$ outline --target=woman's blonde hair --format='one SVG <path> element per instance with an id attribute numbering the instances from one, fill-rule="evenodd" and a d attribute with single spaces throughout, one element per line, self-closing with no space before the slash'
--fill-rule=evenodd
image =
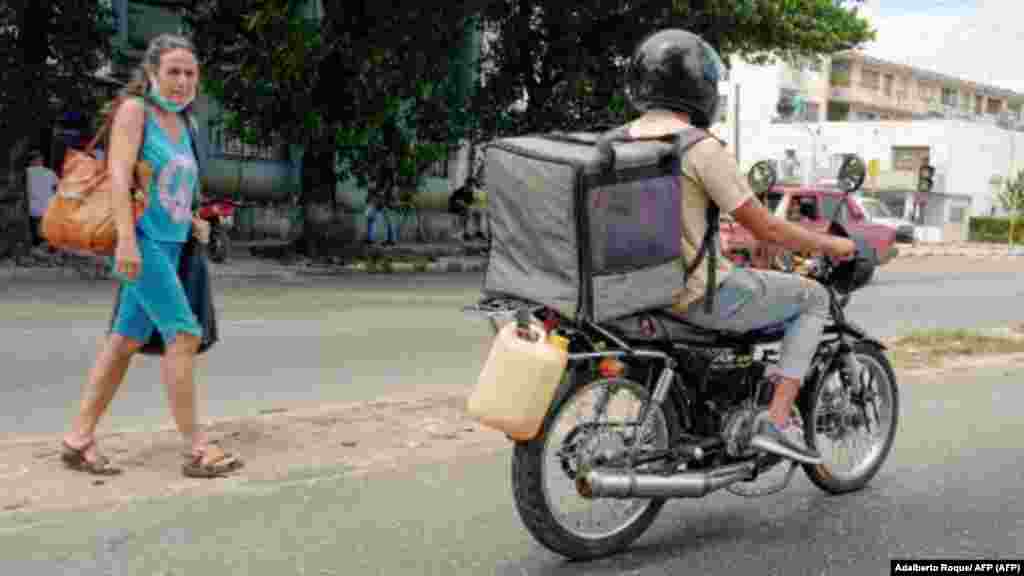
<path id="1" fill-rule="evenodd" d="M 136 97 L 149 98 L 148 94 L 150 86 L 149 75 L 157 75 L 162 57 L 166 52 L 177 49 L 184 49 L 195 55 L 196 51 L 194 44 L 185 37 L 172 34 L 161 34 L 151 40 L 140 64 L 133 73 L 132 79 L 120 90 L 118 97 L 104 105 L 98 117 L 98 122 L 103 122 L 111 112 L 113 106 L 127 98 Z M 108 133 L 100 140 L 103 146 L 109 150 L 110 133 Z M 191 112 L 192 103 L 183 111 L 187 114 Z"/>
<path id="2" fill-rule="evenodd" d="M 140 65 L 134 72 L 132 80 L 122 89 L 121 95 L 126 97 L 137 96 L 145 97 L 150 87 L 149 76 L 157 74 L 162 56 L 167 52 L 177 49 L 184 49 L 195 55 L 196 50 L 192 42 L 185 37 L 169 34 L 162 34 L 153 38 L 150 42 Z"/>

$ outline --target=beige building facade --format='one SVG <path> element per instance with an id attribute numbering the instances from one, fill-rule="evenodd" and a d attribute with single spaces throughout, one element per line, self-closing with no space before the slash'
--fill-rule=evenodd
<path id="1" fill-rule="evenodd" d="M 1008 128 L 1018 128 L 1021 124 L 1024 95 L 1012 91 L 878 59 L 857 51 L 846 51 L 831 57 L 827 96 L 827 121 L 882 120 L 905 120 L 927 118 L 963 119 L 1001 125 Z"/>

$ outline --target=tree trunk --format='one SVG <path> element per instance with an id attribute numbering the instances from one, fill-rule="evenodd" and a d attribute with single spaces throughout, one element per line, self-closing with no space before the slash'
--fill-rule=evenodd
<path id="1" fill-rule="evenodd" d="M 307 144 L 302 163 L 302 190 L 301 201 L 304 213 L 303 242 L 306 255 L 312 259 L 318 258 L 327 247 L 323 246 L 326 226 L 319 226 L 313 222 L 312 209 L 314 205 L 326 203 L 331 206 L 331 216 L 333 220 L 336 203 L 336 188 L 337 180 L 334 162 L 334 146 L 332 141 L 325 139 L 313 141 Z"/>
<path id="2" fill-rule="evenodd" d="M 16 23 L 19 30 L 32 31 L 22 35 L 18 41 L 21 65 L 20 74 L 16 72 L 12 75 L 25 94 L 25 100 L 5 112 L 10 123 L 8 165 L 8 186 L 21 191 L 23 212 L 20 226 L 14 227 L 20 237 L 12 238 L 15 243 L 23 243 L 23 251 L 31 248 L 30 210 L 25 170 L 26 166 L 25 156 L 31 147 L 38 146 L 46 155 L 48 142 L 39 142 L 38 138 L 44 129 L 52 125 L 47 76 L 49 69 L 46 60 L 48 54 L 50 1 L 25 2 L 23 9 L 15 11 L 22 16 Z M 40 126 L 40 117 L 44 126 Z"/>

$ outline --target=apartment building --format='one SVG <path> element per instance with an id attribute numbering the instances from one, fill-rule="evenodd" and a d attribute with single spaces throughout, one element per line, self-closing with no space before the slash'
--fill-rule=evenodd
<path id="1" fill-rule="evenodd" d="M 847 51 L 820 62 L 785 63 L 757 66 L 734 60 L 728 82 L 720 86 L 729 103 L 713 130 L 727 142 L 744 170 L 762 159 L 774 163 L 784 184 L 826 185 L 833 177 L 844 154 L 857 153 L 872 167 L 864 189 L 886 202 L 894 213 L 919 221 L 921 240 L 953 240 L 965 238 L 969 217 L 1002 213 L 996 197 L 1001 185 L 1024 167 L 1024 94 L 881 60 L 857 51 Z M 936 167 L 935 186 L 928 195 L 919 195 L 916 189 L 918 168 L 925 163 Z M 780 106 L 780 101 L 789 101 L 790 106 Z"/>
<path id="2" fill-rule="evenodd" d="M 883 120 L 908 120 L 934 118 L 960 119 L 995 124 L 1008 129 L 1024 129 L 1022 113 L 1024 94 L 879 59 L 858 51 L 845 51 L 831 57 L 827 96 L 827 121 Z"/>
<path id="3" fill-rule="evenodd" d="M 995 125 L 1005 129 L 1024 131 L 1024 94 L 876 58 L 860 51 L 850 50 L 817 60 L 808 59 L 798 62 L 778 62 L 764 66 L 754 65 L 737 58 L 732 59 L 729 80 L 720 87 L 727 103 L 715 131 L 728 140 L 736 138 L 737 119 L 741 130 L 756 124 L 765 123 L 926 120 L 931 119 L 956 119 Z M 792 112 L 780 113 L 779 102 L 786 100 L 800 104 Z"/>

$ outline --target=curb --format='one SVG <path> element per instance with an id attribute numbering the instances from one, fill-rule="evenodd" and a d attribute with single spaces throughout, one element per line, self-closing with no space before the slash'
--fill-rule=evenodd
<path id="1" fill-rule="evenodd" d="M 1024 255 L 1023 253 L 1000 251 L 1002 252 L 976 252 L 959 250 L 955 251 L 945 250 L 947 251 L 932 251 L 910 252 L 901 254 L 893 260 L 908 258 L 947 257 L 964 257 L 972 259 L 1008 259 Z"/>
<path id="2" fill-rule="evenodd" d="M 353 264 L 320 268 L 299 268 L 294 271 L 299 275 L 308 276 L 329 276 L 350 273 L 379 274 L 439 273 L 481 272 L 486 270 L 487 261 L 482 259 L 467 260 L 451 259 L 453 260 L 424 263 L 396 262 L 388 262 L 377 265 L 371 265 L 364 263 Z"/>
<path id="3" fill-rule="evenodd" d="M 352 274 L 368 274 L 463 273 L 484 272 L 487 267 L 487 259 L 443 259 L 438 262 L 421 263 L 401 262 L 391 262 L 373 266 L 363 263 L 322 267 L 270 265 L 257 270 L 245 270 L 223 265 L 211 264 L 211 274 L 214 278 L 294 280 L 301 277 L 325 277 Z M 89 278 L 68 267 L 33 267 L 11 266 L 0 262 L 0 280 L 8 280 L 24 278 L 57 280 L 64 279 L 99 281 L 108 281 L 112 278 L 108 273 Z"/>

